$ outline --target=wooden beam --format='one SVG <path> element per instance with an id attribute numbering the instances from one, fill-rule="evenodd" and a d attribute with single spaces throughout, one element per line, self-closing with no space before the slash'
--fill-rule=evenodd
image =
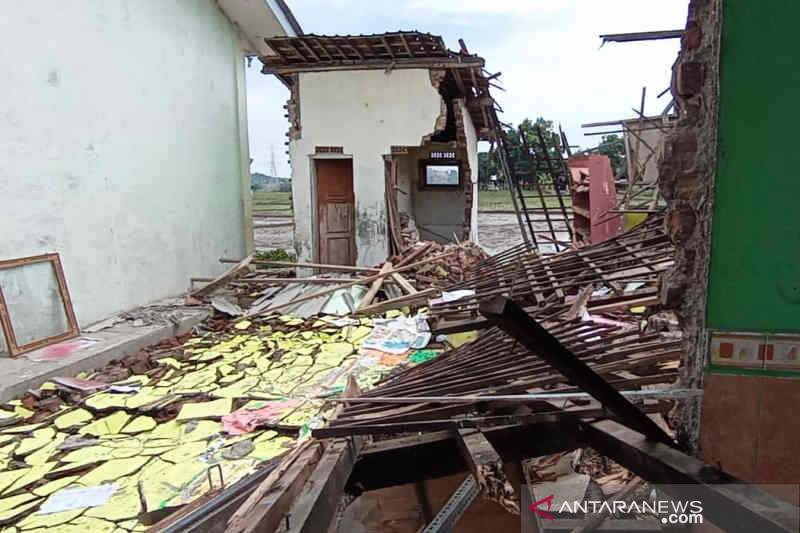
<path id="1" fill-rule="evenodd" d="M 209 294 L 218 288 L 226 284 L 246 272 L 250 272 L 253 256 L 251 255 L 242 260 L 223 274 L 219 276 L 205 286 L 190 293 L 193 298 L 201 298 Z"/>
<path id="2" fill-rule="evenodd" d="M 457 440 L 461 452 L 469 466 L 483 496 L 497 503 L 511 512 L 519 512 L 519 508 L 516 504 L 513 488 L 506 478 L 503 468 L 503 464 L 499 454 L 480 430 L 471 428 L 458 429 Z"/>
<path id="3" fill-rule="evenodd" d="M 258 315 L 267 312 L 271 312 L 275 310 L 289 305 L 293 305 L 298 303 L 336 292 L 338 290 L 350 287 L 354 285 L 369 283 L 388 274 L 410 270 L 431 262 L 451 256 L 457 253 L 457 249 L 453 251 L 428 258 L 424 260 L 392 270 L 384 274 L 377 274 L 335 287 L 293 300 L 277 306 L 271 307 L 265 310 L 252 314 L 245 315 L 245 317 Z"/>
<path id="4" fill-rule="evenodd" d="M 426 303 L 428 298 L 440 293 L 439 289 L 431 288 L 422 291 L 377 303 L 361 308 L 356 313 L 360 315 L 366 315 L 377 314 L 385 311 L 420 303 Z"/>
<path id="5" fill-rule="evenodd" d="M 397 36 L 399 37 L 402 44 L 410 58 L 415 58 L 415 56 L 411 50 L 411 49 L 405 37 L 402 33 Z"/>
<path id="6" fill-rule="evenodd" d="M 270 277 L 251 277 L 237 280 L 231 283 L 238 284 L 258 283 L 281 284 L 296 284 L 300 283 L 305 284 L 318 284 L 347 283 L 354 280 L 351 278 L 292 278 Z M 385 280 L 385 284 L 395 284 L 400 285 L 393 279 Z"/>
<path id="7" fill-rule="evenodd" d="M 348 42 L 347 45 L 348 46 L 353 50 L 360 60 L 364 60 L 365 58 L 363 54 L 361 52 L 358 47 L 361 43 L 360 41 L 353 41 L 352 43 Z"/>
<path id="8" fill-rule="evenodd" d="M 351 487 L 359 486 L 367 491 L 410 483 L 422 480 L 439 478 L 471 470 L 461 451 L 454 431 L 444 430 L 373 442 L 364 448 L 347 485 Z M 483 434 L 506 463 L 553 453 L 571 450 L 578 446 L 578 437 L 577 425 L 568 420 L 557 424 L 546 423 L 530 425 L 507 426 L 484 429 Z"/>
<path id="9" fill-rule="evenodd" d="M 364 437 L 353 437 L 345 439 L 338 439 L 331 444 L 306 483 L 301 494 L 285 517 L 287 526 L 286 533 L 317 533 L 327 531 L 335 515 L 346 484 L 364 444 Z"/>
<path id="10" fill-rule="evenodd" d="M 724 531 L 744 533 L 756 532 L 779 533 L 797 532 L 800 510 L 797 506 L 787 503 L 758 487 L 747 483 L 664 444 L 647 439 L 644 435 L 610 419 L 592 424 L 585 424 L 582 434 L 589 446 L 631 470 L 651 483 L 660 484 L 660 488 L 675 497 L 701 501 L 704 521 L 710 521 Z"/>
<path id="11" fill-rule="evenodd" d="M 391 46 L 385 37 L 381 36 L 381 38 L 380 38 L 388 53 L 391 58 L 394 59 L 395 57 L 394 51 L 393 51 Z"/>
<path id="12" fill-rule="evenodd" d="M 321 60 L 318 54 L 315 53 L 311 46 L 307 43 L 305 39 L 302 39 L 299 41 L 303 46 L 309 53 L 314 60 L 319 61 Z"/>
<path id="13" fill-rule="evenodd" d="M 654 40 L 679 38 L 683 35 L 684 29 L 678 29 L 676 30 L 668 30 L 641 32 L 637 32 L 616 34 L 607 34 L 598 36 L 603 39 L 603 43 L 610 42 L 628 42 L 648 40 Z"/>
<path id="14" fill-rule="evenodd" d="M 414 286 L 404 277 L 400 273 L 391 274 L 393 279 L 407 294 L 412 295 L 419 293 Z"/>
<path id="15" fill-rule="evenodd" d="M 371 304 L 378 291 L 381 287 L 387 274 L 392 270 L 392 262 L 385 262 L 380 271 L 377 278 L 373 281 L 371 286 L 367 293 L 361 300 L 356 310 L 357 311 Z"/>
<path id="16" fill-rule="evenodd" d="M 343 265 L 338 265 L 311 263 L 304 263 L 281 261 L 273 261 L 255 260 L 250 262 L 252 265 L 267 265 L 300 268 L 311 268 L 320 270 L 324 270 L 348 272 L 361 272 L 378 273 L 380 269 L 367 267 L 363 267 Z M 240 260 L 225 258 L 221 258 L 220 263 L 238 263 Z"/>
<path id="17" fill-rule="evenodd" d="M 333 59 L 329 61 L 291 64 L 272 63 L 267 60 L 262 69 L 262 73 L 268 74 L 285 75 L 303 72 L 321 72 L 347 70 L 374 70 L 384 69 L 390 65 L 394 69 L 422 68 L 431 69 L 458 69 L 482 67 L 482 63 L 474 61 L 461 63 L 447 58 L 432 58 L 428 59 L 415 57 L 409 58 L 380 58 L 360 60 L 344 55 L 342 59 Z M 339 47 L 338 51 L 343 54 Z"/>
<path id="18" fill-rule="evenodd" d="M 253 491 L 245 502 L 234 514 L 229 521 L 225 533 L 250 533 L 258 531 L 275 531 L 297 497 L 314 468 L 322 456 L 324 449 L 322 442 L 309 440 L 289 454 L 279 466 Z"/>
<path id="19" fill-rule="evenodd" d="M 605 380 L 530 316 L 516 303 L 502 296 L 498 296 L 481 304 L 479 308 L 488 321 L 502 329 L 584 391 L 589 393 L 607 409 L 627 424 L 647 435 L 652 440 L 674 446 L 674 441 L 656 423 L 630 402 Z"/>
<path id="20" fill-rule="evenodd" d="M 333 59 L 333 56 L 329 53 L 325 47 L 318 39 L 314 38 L 315 39 L 312 39 L 313 44 L 317 45 L 322 52 L 327 56 L 327 59 Z"/>

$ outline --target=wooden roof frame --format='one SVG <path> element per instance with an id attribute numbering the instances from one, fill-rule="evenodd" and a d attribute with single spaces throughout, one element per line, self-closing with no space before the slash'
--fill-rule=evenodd
<path id="1" fill-rule="evenodd" d="M 275 55 L 261 57 L 263 74 L 276 74 L 285 84 L 290 75 L 302 72 L 321 72 L 342 70 L 399 69 L 422 68 L 443 70 L 465 100 L 469 114 L 480 139 L 487 140 L 494 136 L 490 110 L 497 105 L 489 92 L 492 77 L 486 77 L 484 67 L 486 61 L 478 55 L 470 54 L 462 41 L 460 52 L 448 50 L 441 36 L 413 31 L 401 31 L 367 35 L 323 35 L 307 34 L 294 37 L 280 37 L 264 38 L 267 45 L 274 51 Z"/>

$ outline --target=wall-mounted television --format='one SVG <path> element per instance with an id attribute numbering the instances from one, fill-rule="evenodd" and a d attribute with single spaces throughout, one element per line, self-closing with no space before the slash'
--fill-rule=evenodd
<path id="1" fill-rule="evenodd" d="M 444 187 L 459 188 L 462 183 L 461 163 L 457 160 L 451 160 L 447 161 L 439 160 L 420 160 L 420 186 L 423 188 L 437 188 Z"/>

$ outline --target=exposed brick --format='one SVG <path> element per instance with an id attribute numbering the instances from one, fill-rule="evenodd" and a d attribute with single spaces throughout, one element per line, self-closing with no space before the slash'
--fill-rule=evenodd
<path id="1" fill-rule="evenodd" d="M 701 177 L 698 173 L 694 173 L 690 174 L 685 174 L 678 176 L 675 193 L 677 198 L 681 200 L 689 200 L 696 199 L 701 193 L 703 185 Z"/>
<path id="2" fill-rule="evenodd" d="M 688 61 L 680 64 L 677 73 L 676 79 L 677 91 L 680 96 L 687 97 L 700 93 L 703 83 L 703 67 L 700 62 L 692 61 Z"/>
<path id="3" fill-rule="evenodd" d="M 696 216 L 693 210 L 687 206 L 680 206 L 671 211 L 667 220 L 669 233 L 672 240 L 677 244 L 684 242 L 691 235 L 695 228 L 696 224 Z"/>
<path id="4" fill-rule="evenodd" d="M 691 171 L 694 169 L 697 152 L 697 138 L 695 133 L 691 130 L 685 130 L 674 136 L 665 143 L 665 149 L 663 159 L 668 160 L 670 165 L 677 170 L 684 172 Z"/>
<path id="5" fill-rule="evenodd" d="M 694 21 L 689 21 L 682 37 L 682 50 L 693 50 L 699 47 L 702 39 L 702 31 L 699 25 Z"/>
<path id="6" fill-rule="evenodd" d="M 679 283 L 668 282 L 665 280 L 661 287 L 660 302 L 664 307 L 674 309 L 680 306 L 682 302 L 683 296 L 687 288 L 685 283 Z"/>

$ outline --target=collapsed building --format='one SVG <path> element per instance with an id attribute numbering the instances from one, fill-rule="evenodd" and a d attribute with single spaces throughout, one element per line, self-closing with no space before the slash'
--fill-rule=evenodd
<path id="1" fill-rule="evenodd" d="M 0 524 L 12 531 L 358 531 L 484 531 L 488 529 L 537 531 L 674 531 L 667 512 L 564 511 L 563 502 L 591 499 L 615 504 L 662 495 L 701 500 L 703 520 L 726 531 L 798 531 L 800 494 L 792 486 L 760 487 L 753 483 L 790 483 L 797 479 L 790 411 L 797 346 L 793 335 L 793 270 L 786 254 L 777 254 L 775 279 L 763 277 L 751 242 L 730 247 L 736 212 L 713 208 L 749 202 L 734 191 L 758 185 L 734 163 L 752 163 L 746 151 L 717 151 L 718 139 L 751 118 L 736 112 L 747 99 L 768 89 L 743 82 L 735 57 L 763 62 L 752 23 L 775 33 L 792 23 L 743 11 L 721 11 L 721 1 L 693 1 L 682 43 L 672 85 L 679 118 L 662 142 L 656 181 L 639 165 L 643 188 L 657 188 L 667 207 L 657 204 L 629 228 L 622 228 L 607 161 L 570 155 L 566 140 L 527 139 L 526 157 L 549 171 L 556 202 L 533 212 L 497 115 L 475 62 L 472 89 L 455 65 L 476 60 L 467 51 L 445 52 L 439 39 L 426 34 L 268 39 L 276 53 L 262 61 L 291 86 L 290 119 L 303 134 L 289 142 L 299 184 L 313 199 L 294 207 L 327 229 L 315 238 L 312 224 L 298 219 L 302 261 L 289 264 L 246 257 L 187 297 L 188 304 L 208 303 L 215 313 L 190 332 L 78 376 L 50 376 L 0 407 Z M 474 219 L 470 123 L 477 138 L 491 138 L 513 187 L 523 241 L 489 258 L 467 243 L 415 242 L 400 216 L 428 227 L 424 203 L 439 191 L 464 210 L 460 218 L 447 219 L 446 229 L 471 237 Z M 337 141 L 332 130 L 300 120 L 305 86 L 313 106 L 358 107 L 315 88 L 316 76 L 338 77 L 348 95 L 361 69 L 368 85 L 407 82 L 422 94 L 426 113 L 408 136 L 388 134 L 377 143 Z M 752 231 L 785 230 L 790 209 Z M 327 182 L 351 184 L 352 194 L 322 196 Z M 611 217 L 615 223 L 579 236 L 578 226 Z M 765 140 L 783 171 L 792 150 L 777 150 Z M 722 21 L 744 39 L 720 41 Z M 310 271 L 308 278 L 262 268 L 274 266 Z M 445 190 L 421 186 L 428 177 L 444 181 Z M 717 101 L 717 89 L 730 82 L 729 100 Z M 423 67 L 396 68 L 424 56 Z M 590 197 L 582 212 L 576 194 Z M 381 118 L 359 110 L 364 122 Z M 537 180 L 533 195 L 546 195 Z M 749 283 L 737 285 L 737 269 Z"/>
<path id="2" fill-rule="evenodd" d="M 288 146 L 291 161 L 295 224 L 295 245 L 300 261 L 357 265 L 374 265 L 395 251 L 405 248 L 401 235 L 401 218 L 412 219 L 422 239 L 446 242 L 456 239 L 477 241 L 477 141 L 488 139 L 492 102 L 483 59 L 469 53 L 464 45 L 459 52 L 448 51 L 441 37 L 417 32 L 399 32 L 371 35 L 347 36 L 307 35 L 266 40 L 277 55 L 264 59 L 264 72 L 276 74 L 292 92 L 287 108 L 290 125 Z"/>

